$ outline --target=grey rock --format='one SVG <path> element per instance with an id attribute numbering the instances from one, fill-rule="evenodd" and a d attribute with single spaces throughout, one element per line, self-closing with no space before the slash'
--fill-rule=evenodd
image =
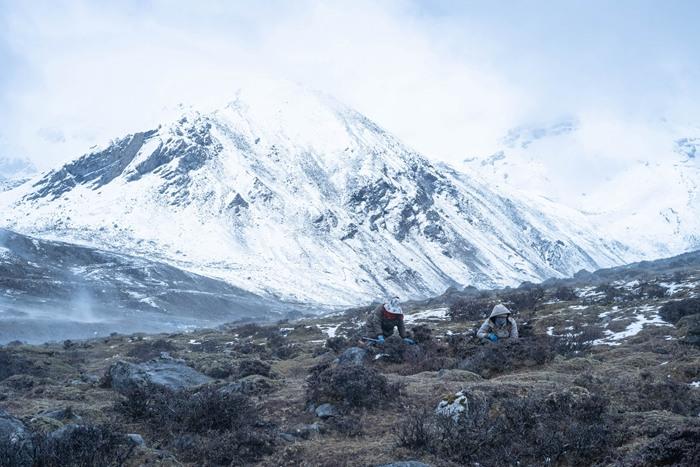
<path id="1" fill-rule="evenodd" d="M 324 403 L 315 408 L 315 412 L 316 416 L 323 419 L 333 417 L 338 415 L 338 411 L 334 405 L 329 403 Z"/>
<path id="2" fill-rule="evenodd" d="M 359 347 L 350 347 L 343 352 L 338 358 L 338 365 L 362 365 L 367 357 L 368 351 Z"/>
<path id="3" fill-rule="evenodd" d="M 56 420 L 63 421 L 71 420 L 78 421 L 82 420 L 79 415 L 75 414 L 71 406 L 67 406 L 69 407 L 55 409 L 42 412 L 38 415 L 49 418 Z"/>
<path id="4" fill-rule="evenodd" d="M 0 442 L 5 442 L 16 443 L 21 442 L 29 437 L 29 432 L 22 422 L 18 418 L 17 419 L 0 408 Z"/>
<path id="5" fill-rule="evenodd" d="M 302 424 L 297 426 L 294 431 L 295 435 L 303 439 L 307 439 L 311 438 L 320 434 L 321 428 L 320 424 L 317 422 L 312 424 Z"/>
<path id="6" fill-rule="evenodd" d="M 116 362 L 107 370 L 111 381 L 111 387 L 119 392 L 124 392 L 135 387 L 144 387 L 149 384 L 177 391 L 198 386 L 212 382 L 213 379 L 181 363 L 167 361 L 155 361 L 137 364 L 121 361 Z"/>
<path id="7" fill-rule="evenodd" d="M 0 409 L 0 449 L 9 453 L 9 455 L 14 456 L 13 461 L 18 466 L 25 466 L 31 465 L 31 455 L 32 449 L 30 433 L 22 422 L 15 417 Z"/>
<path id="8" fill-rule="evenodd" d="M 136 446 L 145 446 L 145 442 L 143 438 L 140 434 L 132 433 L 126 435 L 130 443 Z"/>

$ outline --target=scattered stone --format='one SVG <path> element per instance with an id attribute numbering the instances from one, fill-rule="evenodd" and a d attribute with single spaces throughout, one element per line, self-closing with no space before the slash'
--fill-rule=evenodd
<path id="1" fill-rule="evenodd" d="M 294 431 L 294 435 L 299 438 L 305 439 L 309 439 L 320 434 L 321 432 L 321 426 L 318 422 L 311 424 L 302 424 L 297 426 Z"/>
<path id="2" fill-rule="evenodd" d="M 212 382 L 213 379 L 182 363 L 171 361 L 155 361 L 137 364 L 122 361 L 118 361 L 109 368 L 108 375 L 111 387 L 119 392 L 124 392 L 134 387 L 142 387 L 151 384 L 173 390 L 181 390 L 198 386 Z"/>
<path id="3" fill-rule="evenodd" d="M 66 421 L 68 420 L 79 421 L 83 419 L 73 411 L 72 406 L 67 406 L 69 407 L 55 409 L 46 411 L 40 413 L 39 416 L 61 421 Z"/>
<path id="4" fill-rule="evenodd" d="M 368 351 L 359 347 L 350 347 L 343 352 L 338 358 L 338 365 L 362 365 L 367 357 Z"/>
<path id="5" fill-rule="evenodd" d="M 0 444 L 8 443 L 13 444 L 21 443 L 29 439 L 30 434 L 26 427 L 20 420 L 1 409 L 0 410 Z"/>
<path id="6" fill-rule="evenodd" d="M 130 433 L 132 434 L 127 434 L 126 436 L 130 443 L 136 446 L 145 446 L 145 441 L 141 435 L 134 433 Z"/>
<path id="7" fill-rule="evenodd" d="M 468 407 L 468 400 L 465 394 L 461 391 L 450 397 L 439 402 L 438 405 L 434 412 L 439 415 L 451 417 L 456 423 L 462 416 L 466 414 Z"/>
<path id="8" fill-rule="evenodd" d="M 336 408 L 333 404 L 328 403 L 324 403 L 315 408 L 315 412 L 316 416 L 323 419 L 338 416 L 338 412 Z"/>

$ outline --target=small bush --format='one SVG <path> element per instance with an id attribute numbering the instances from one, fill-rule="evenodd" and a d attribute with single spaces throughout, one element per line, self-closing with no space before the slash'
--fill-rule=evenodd
<path id="1" fill-rule="evenodd" d="M 573 288 L 565 286 L 560 286 L 562 287 L 558 287 L 554 293 L 554 298 L 560 301 L 574 301 L 578 299 L 578 297 Z"/>
<path id="2" fill-rule="evenodd" d="M 675 324 L 682 318 L 689 315 L 700 313 L 700 298 L 689 298 L 678 301 L 674 301 L 664 304 L 659 311 L 661 318 L 668 322 Z"/>
<path id="3" fill-rule="evenodd" d="M 556 341 L 546 336 L 536 336 L 528 338 L 522 338 L 515 340 L 501 340 L 495 344 L 487 343 L 479 346 L 463 360 L 459 363 L 458 367 L 481 375 L 485 377 L 490 377 L 516 369 L 541 365 L 553 359 L 556 354 Z"/>
<path id="4" fill-rule="evenodd" d="M 16 353 L 9 349 L 0 349 L 0 382 L 12 376 L 22 374 L 34 376 L 45 376 L 45 371 L 27 358 Z"/>
<path id="5" fill-rule="evenodd" d="M 331 350 L 337 354 L 340 353 L 351 345 L 349 341 L 345 338 L 341 336 L 331 337 L 326 340 L 325 347 Z"/>
<path id="6" fill-rule="evenodd" d="M 688 426 L 674 429 L 669 433 L 665 433 L 655 437 L 649 442 L 634 450 L 623 458 L 617 460 L 616 465 L 622 465 L 632 467 L 641 467 L 653 465 L 686 466 L 700 466 L 700 426 Z"/>
<path id="7" fill-rule="evenodd" d="M 293 358 L 299 353 L 299 348 L 294 343 L 290 342 L 288 338 L 278 332 L 268 336 L 267 339 L 268 344 L 273 355 L 284 360 Z"/>
<path id="8" fill-rule="evenodd" d="M 164 441 L 193 460 L 207 459 L 214 465 L 226 465 L 252 461 L 270 452 L 273 446 L 272 427 L 261 420 L 256 408 L 248 397 L 234 392 L 228 392 L 209 387 L 194 391 L 183 391 L 175 392 L 152 386 L 145 388 L 133 388 L 115 408 L 133 420 L 145 422 L 157 433 L 170 435 Z"/>
<path id="9" fill-rule="evenodd" d="M 588 394 L 575 394 L 567 391 L 522 395 L 500 391 L 492 393 L 486 397 L 470 397 L 467 415 L 459 418 L 440 415 L 426 409 L 412 411 L 400 425 L 397 435 L 398 444 L 419 452 L 428 452 L 442 459 L 469 466 L 477 461 L 481 465 L 553 465 L 589 465 L 596 459 L 606 455 L 617 443 L 607 411 L 607 401 L 597 396 Z"/>
<path id="10" fill-rule="evenodd" d="M 98 465 L 107 467 L 122 466 L 131 457 L 135 447 L 124 434 L 107 425 L 67 425 L 52 433 L 35 433 L 22 443 L 0 443 L 0 465 L 5 466 L 70 467 L 85 467 Z"/>
<path id="11" fill-rule="evenodd" d="M 464 298 L 458 300 L 449 307 L 448 315 L 452 321 L 472 321 L 484 319 L 490 312 L 497 302 L 493 299 L 483 298 Z"/>
<path id="12" fill-rule="evenodd" d="M 146 361 L 151 360 L 160 356 L 162 352 L 172 353 L 178 349 L 170 341 L 162 339 L 151 341 L 140 341 L 131 348 L 127 354 L 129 357 L 133 357 L 141 361 Z"/>
<path id="13" fill-rule="evenodd" d="M 270 376 L 271 366 L 267 363 L 260 360 L 249 359 L 241 361 L 238 366 L 238 377 L 241 378 L 252 375 L 259 375 L 263 376 L 268 377 Z"/>
<path id="14" fill-rule="evenodd" d="M 653 299 L 657 299 L 665 297 L 668 289 L 664 287 L 657 284 L 649 283 L 645 283 L 647 282 L 641 284 L 638 290 L 639 294 Z"/>
<path id="15" fill-rule="evenodd" d="M 424 325 L 418 325 L 413 327 L 411 332 L 414 340 L 419 344 L 424 344 L 432 340 L 432 330 L 428 326 Z"/>
<path id="16" fill-rule="evenodd" d="M 540 286 L 528 285 L 526 286 L 522 286 L 517 289 L 500 293 L 499 296 L 506 306 L 514 312 L 522 312 L 528 310 L 534 310 L 539 303 L 543 300 L 545 293 L 544 289 Z"/>
<path id="17" fill-rule="evenodd" d="M 397 397 L 400 393 L 400 387 L 388 383 L 387 378 L 373 368 L 359 365 L 352 365 L 332 367 L 328 364 L 322 364 L 312 369 L 311 373 L 307 382 L 307 398 L 314 402 L 341 402 L 350 407 L 359 408 L 365 407 L 369 408 L 377 406 L 381 402 Z"/>

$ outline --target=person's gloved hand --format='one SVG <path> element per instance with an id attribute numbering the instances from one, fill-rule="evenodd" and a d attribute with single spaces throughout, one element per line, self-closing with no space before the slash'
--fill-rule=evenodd
<path id="1" fill-rule="evenodd" d="M 494 342 L 498 341 L 498 336 L 493 333 L 489 333 L 487 337 L 490 341 Z"/>
<path id="2" fill-rule="evenodd" d="M 383 335 L 380 335 L 377 337 L 377 341 L 382 344 L 384 343 L 385 339 Z"/>
<path id="3" fill-rule="evenodd" d="M 416 345 L 416 343 L 413 339 L 409 338 L 405 338 L 404 337 L 403 342 L 409 345 Z"/>

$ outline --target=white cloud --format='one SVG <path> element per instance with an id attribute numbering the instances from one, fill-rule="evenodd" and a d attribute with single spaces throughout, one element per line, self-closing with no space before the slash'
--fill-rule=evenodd
<path id="1" fill-rule="evenodd" d="M 309 1 L 251 3 L 166 1 L 119 3 L 60 2 L 4 4 L 0 66 L 7 62 L 9 72 L 0 82 L 0 131 L 6 142 L 4 150 L 31 157 L 42 168 L 76 156 L 94 144 L 103 143 L 116 136 L 152 127 L 174 112 L 180 102 L 207 109 L 223 105 L 241 85 L 261 75 L 291 79 L 331 93 L 431 157 L 453 160 L 494 151 L 507 128 L 534 118 L 551 118 L 563 112 L 604 115 L 607 122 L 620 118 L 619 101 L 611 92 L 618 89 L 619 76 L 607 84 L 598 79 L 603 71 L 579 78 L 571 65 L 583 55 L 567 60 L 561 49 L 551 50 L 540 36 L 523 52 L 520 18 L 513 17 L 510 24 L 493 23 L 499 12 L 485 16 L 466 7 L 447 17 L 423 4 L 363 1 L 334 3 Z M 676 91 L 659 108 L 665 113 L 670 105 L 684 116 L 694 111 L 682 98 L 694 92 L 694 86 L 682 56 L 670 57 L 664 68 L 669 75 L 680 77 L 669 85 Z M 600 128 L 589 143 L 591 151 L 610 140 L 608 128 Z M 64 135 L 64 140 L 36 137 L 44 128 Z"/>

